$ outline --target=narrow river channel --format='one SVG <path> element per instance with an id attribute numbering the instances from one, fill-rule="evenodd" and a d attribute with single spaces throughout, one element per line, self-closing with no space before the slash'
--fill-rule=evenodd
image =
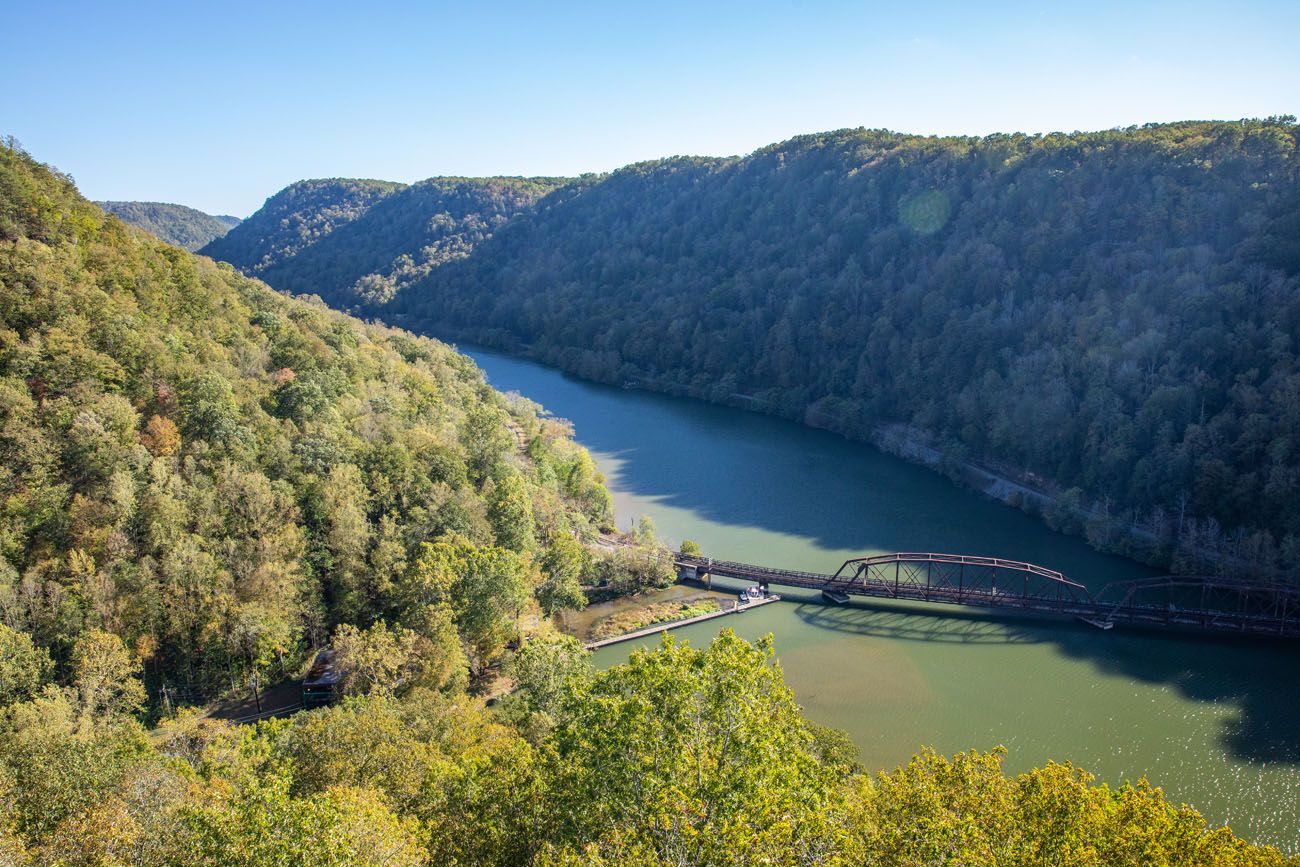
<path id="1" fill-rule="evenodd" d="M 1069 622 L 982 617 L 952 609 L 859 603 L 839 609 L 781 590 L 787 602 L 678 630 L 679 637 L 702 645 L 724 627 L 752 639 L 771 632 L 787 679 L 810 718 L 849 731 L 869 768 L 892 768 L 926 745 L 945 753 L 1005 745 L 1011 772 L 1068 758 L 1113 786 L 1145 775 L 1174 801 L 1191 803 L 1215 823 L 1227 822 L 1240 836 L 1293 851 L 1300 847 L 1300 650 L 1293 646 L 1098 630 Z M 693 538 L 711 557 L 831 573 L 849 556 L 911 550 L 999 556 L 1039 563 L 1090 586 L 1154 573 L 1141 565 L 1094 551 L 1078 539 L 1055 534 L 1035 519 L 954 486 L 936 474 L 831 434 L 744 411 L 584 382 L 546 367 L 465 346 L 498 389 L 522 393 L 575 424 L 577 438 L 593 453 L 614 495 L 621 527 L 648 513 L 669 543 Z M 601 667 L 621 662 L 638 644 L 623 644 L 596 653 Z"/>

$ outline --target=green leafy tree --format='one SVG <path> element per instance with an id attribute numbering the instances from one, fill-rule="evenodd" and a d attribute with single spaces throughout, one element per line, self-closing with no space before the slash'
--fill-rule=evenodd
<path id="1" fill-rule="evenodd" d="M 566 693 L 583 693 L 594 671 L 588 655 L 581 643 L 569 636 L 560 636 L 552 640 L 535 640 L 527 643 L 508 659 L 506 671 L 515 681 L 517 690 L 511 697 L 526 717 L 525 723 L 536 737 L 538 732 L 548 732 L 561 715 Z"/>
<path id="2" fill-rule="evenodd" d="M 340 619 L 354 619 L 363 609 L 363 588 L 365 581 L 366 556 L 371 533 L 367 517 L 367 492 L 358 468 L 350 464 L 341 464 L 333 468 L 322 486 L 321 497 L 326 526 L 326 543 L 330 557 L 329 573 L 335 608 Z"/>
<path id="3" fill-rule="evenodd" d="M 450 600 L 453 587 L 466 570 L 468 553 L 472 546 L 465 537 L 449 536 L 432 543 L 420 542 L 416 553 L 405 571 L 397 595 L 399 604 L 411 608 L 442 603 Z"/>
<path id="4" fill-rule="evenodd" d="M 535 546 L 535 522 L 529 493 L 521 477 L 515 472 L 505 472 L 495 480 L 487 513 L 499 546 L 521 553 L 530 550 Z"/>
<path id="5" fill-rule="evenodd" d="M 49 678 L 52 670 L 52 662 L 47 651 L 34 645 L 29 635 L 0 624 L 0 706 L 33 698 Z"/>
<path id="6" fill-rule="evenodd" d="M 74 680 L 83 715 L 95 720 L 122 714 L 132 714 L 142 709 L 146 698 L 144 687 L 140 679 L 141 666 L 117 635 L 99 630 L 90 630 L 79 639 L 71 654 Z"/>
<path id="7" fill-rule="evenodd" d="M 460 436 L 467 458 L 467 470 L 469 479 L 477 485 L 481 485 L 490 478 L 495 477 L 506 453 L 513 443 L 512 438 L 505 424 L 504 413 L 487 403 L 474 408 L 466 415 L 461 427 Z"/>
<path id="8" fill-rule="evenodd" d="M 770 857 L 788 863 L 823 850 L 829 794 L 825 771 L 808 749 L 812 740 L 773 654 L 770 638 L 753 646 L 726 630 L 703 651 L 667 639 L 655 652 L 635 651 L 628 664 L 597 673 L 586 690 L 567 694 L 554 735 L 556 794 L 565 838 L 580 846 L 583 841 L 632 839 L 664 862 L 744 864 Z"/>
<path id="9" fill-rule="evenodd" d="M 340 788 L 306 798 L 293 798 L 282 780 L 260 780 L 210 804 L 185 808 L 181 814 L 181 830 L 173 840 L 161 841 L 159 859 L 163 863 L 185 863 L 233 865 L 299 864 L 308 865 L 368 865 L 388 867 L 427 864 L 427 855 L 417 840 L 415 824 L 395 817 L 378 792 L 362 789 Z"/>
<path id="10" fill-rule="evenodd" d="M 537 589 L 537 597 L 545 615 L 551 616 L 561 609 L 581 609 L 588 603 L 581 586 L 582 577 L 589 571 L 591 558 L 584 546 L 568 535 L 558 535 L 547 547 L 541 559 L 542 582 Z"/>
<path id="11" fill-rule="evenodd" d="M 513 552 L 499 547 L 470 549 L 465 558 L 465 570 L 453 587 L 452 596 L 459 629 L 468 649 L 472 670 L 476 672 L 492 661 L 518 632 L 517 620 L 532 591 L 532 582 L 526 561 Z"/>
<path id="12" fill-rule="evenodd" d="M 0 777 L 8 786 L 5 805 L 7 818 L 17 833 L 31 845 L 41 845 L 54 836 L 61 825 L 110 798 L 134 764 L 148 758 L 148 742 L 139 726 L 131 720 L 119 717 L 88 722 L 78 700 L 57 690 L 48 690 L 37 699 L 12 705 L 0 715 Z"/>
<path id="13" fill-rule="evenodd" d="M 411 684 L 437 690 L 452 691 L 463 687 L 467 679 L 468 663 L 455 622 L 455 612 L 446 604 L 422 606 L 403 615 L 402 624 L 413 631 L 417 638 L 413 651 L 418 664 L 417 670 L 412 673 Z"/>
<path id="14" fill-rule="evenodd" d="M 231 382 L 215 370 L 194 375 L 183 387 L 180 403 L 186 436 L 218 444 L 229 443 L 240 435 L 239 409 Z"/>

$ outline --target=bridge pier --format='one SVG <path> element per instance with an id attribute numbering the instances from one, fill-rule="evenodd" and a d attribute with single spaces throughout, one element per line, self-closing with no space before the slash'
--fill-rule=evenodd
<path id="1" fill-rule="evenodd" d="M 684 581 L 702 583 L 707 589 L 711 589 L 711 574 L 707 567 L 684 564 L 679 564 L 678 573 L 678 577 L 679 581 Z"/>

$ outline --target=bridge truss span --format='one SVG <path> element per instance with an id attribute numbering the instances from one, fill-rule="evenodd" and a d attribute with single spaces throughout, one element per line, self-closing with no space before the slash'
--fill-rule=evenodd
<path id="1" fill-rule="evenodd" d="M 1300 638 L 1300 585 L 1242 581 L 1203 576 L 1169 576 L 1108 584 L 1095 594 L 1059 572 L 1027 562 L 990 557 L 922 552 L 902 552 L 849 559 L 832 575 L 716 560 L 702 556 L 676 555 L 679 576 L 709 582 L 714 574 L 759 583 L 820 590 L 828 598 L 841 603 L 853 595 L 928 603 L 943 603 L 987 609 L 1076 617 L 1105 630 L 1117 625 L 1178 628 L 1195 631 Z"/>
<path id="2" fill-rule="evenodd" d="M 1171 576 L 1108 583 L 1094 597 L 1108 622 L 1123 622 L 1262 634 L 1278 634 L 1300 637 L 1300 586 L 1286 583 L 1245 581 L 1214 576 Z"/>
<path id="3" fill-rule="evenodd" d="M 880 591 L 891 597 L 989 607 L 1013 607 L 1066 613 L 1091 602 L 1087 589 L 1058 572 L 1025 562 L 978 556 L 908 552 L 847 560 L 829 581 L 834 590 L 851 593 L 857 584 Z"/>

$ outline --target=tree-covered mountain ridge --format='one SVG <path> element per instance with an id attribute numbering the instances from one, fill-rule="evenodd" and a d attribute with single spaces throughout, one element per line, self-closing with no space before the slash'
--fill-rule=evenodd
<path id="1" fill-rule="evenodd" d="M 191 250 L 197 250 L 223 235 L 241 222 L 239 218 L 227 215 L 211 215 L 190 207 L 170 203 L 131 201 L 101 201 L 96 204 L 129 224 L 147 231 L 168 243 Z"/>
<path id="2" fill-rule="evenodd" d="M 939 138 L 860 129 L 797 137 L 738 158 L 668 158 L 574 180 L 533 201 L 462 255 L 434 263 L 390 294 L 360 289 L 402 267 L 359 262 L 371 244 L 357 224 L 346 255 L 321 249 L 308 279 L 327 302 L 432 333 L 525 354 L 586 377 L 749 407 L 881 442 L 881 431 L 908 429 L 954 469 L 977 463 L 1048 491 L 1047 520 L 1105 547 L 1185 571 L 1233 570 L 1262 577 L 1300 571 L 1300 400 L 1300 185 L 1293 117 L 1231 122 L 1187 122 L 1087 133 Z"/>
<path id="3" fill-rule="evenodd" d="M 240 265 L 241 269 L 286 291 L 321 295 L 336 302 L 345 295 L 380 305 L 437 266 L 467 255 L 498 227 L 565 182 L 556 178 L 431 178 L 411 185 L 368 180 L 329 179 L 300 181 L 279 192 L 237 230 L 213 241 L 201 250 L 204 254 Z M 346 287 L 330 282 L 337 271 L 349 275 Z"/>

